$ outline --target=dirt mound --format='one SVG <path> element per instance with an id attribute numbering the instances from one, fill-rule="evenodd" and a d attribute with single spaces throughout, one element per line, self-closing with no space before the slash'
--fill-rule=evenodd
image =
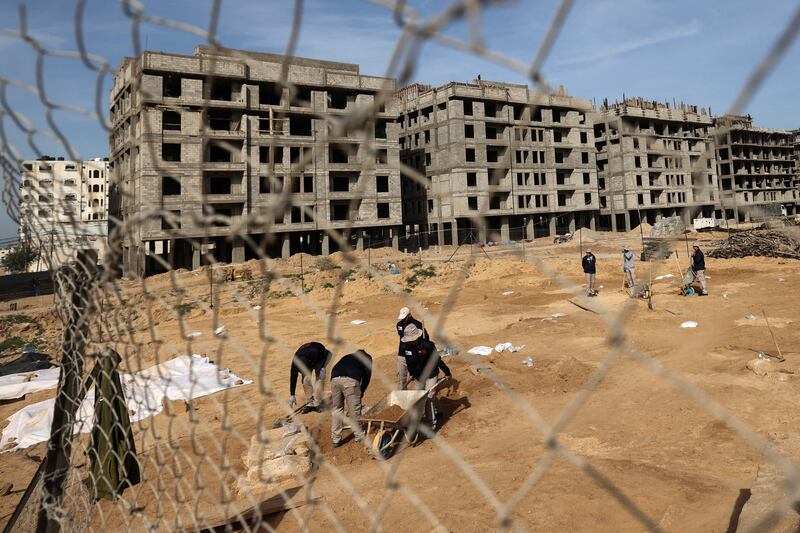
<path id="1" fill-rule="evenodd" d="M 577 241 L 587 243 L 592 243 L 597 242 L 604 237 L 598 232 L 594 230 L 587 228 L 582 228 L 577 230 L 574 234 L 573 241 Z"/>

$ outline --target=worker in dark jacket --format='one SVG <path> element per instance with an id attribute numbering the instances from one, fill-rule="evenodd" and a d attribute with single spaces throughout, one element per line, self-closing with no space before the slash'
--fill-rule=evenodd
<path id="1" fill-rule="evenodd" d="M 289 403 L 291 407 L 297 403 L 295 393 L 298 374 L 302 376 L 301 380 L 308 405 L 303 411 L 322 411 L 325 374 L 325 370 L 331 358 L 331 354 L 324 345 L 318 342 L 310 342 L 300 346 L 294 355 L 290 375 L 290 396 Z M 315 379 L 311 379 L 313 374 Z"/>
<path id="2" fill-rule="evenodd" d="M 372 371 L 372 357 L 362 349 L 341 358 L 333 367 L 331 373 L 332 411 L 332 432 L 333 448 L 341 446 L 341 435 L 344 418 L 344 409 L 347 405 L 347 421 L 352 429 L 356 441 L 360 442 L 366 437 L 359 421 L 363 396 L 370 382 Z"/>
<path id="3" fill-rule="evenodd" d="M 403 354 L 406 360 L 409 373 L 415 382 L 415 390 L 427 390 L 429 399 L 429 411 L 432 427 L 436 429 L 436 416 L 439 411 L 435 385 L 438 379 L 439 370 L 443 371 L 446 378 L 451 378 L 452 374 L 449 368 L 441 358 L 434 344 L 429 340 L 423 338 L 423 332 L 413 324 L 409 324 L 404 331 L 404 335 L 401 339 Z"/>
<path id="4" fill-rule="evenodd" d="M 413 317 L 408 307 L 402 307 L 399 313 L 398 320 L 396 327 L 397 332 L 400 338 L 403 337 L 405 328 L 410 324 L 414 324 L 419 329 L 423 331 L 423 338 L 428 339 L 429 337 L 423 326 L 422 322 Z M 397 381 L 400 389 L 404 389 L 408 379 L 408 371 L 405 358 L 402 354 L 402 341 L 400 341 L 398 349 L 397 364 Z"/>
<path id="5" fill-rule="evenodd" d="M 597 295 L 595 289 L 596 267 L 596 258 L 592 253 L 591 249 L 587 249 L 582 261 L 582 266 L 586 277 L 587 289 L 587 296 L 592 297 Z"/>
<path id="6" fill-rule="evenodd" d="M 700 249 L 698 244 L 696 242 L 693 246 L 692 263 L 692 269 L 694 270 L 696 278 L 701 286 L 700 296 L 705 296 L 708 294 L 706 284 L 704 272 L 705 268 L 704 254 Z"/>

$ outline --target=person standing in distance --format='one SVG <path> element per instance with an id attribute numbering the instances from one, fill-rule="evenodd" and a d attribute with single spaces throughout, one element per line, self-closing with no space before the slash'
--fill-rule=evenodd
<path id="1" fill-rule="evenodd" d="M 595 289 L 596 267 L 596 259 L 591 250 L 592 249 L 587 249 L 583 258 L 582 259 L 582 267 L 585 274 L 587 286 L 587 296 L 592 297 L 597 295 Z"/>

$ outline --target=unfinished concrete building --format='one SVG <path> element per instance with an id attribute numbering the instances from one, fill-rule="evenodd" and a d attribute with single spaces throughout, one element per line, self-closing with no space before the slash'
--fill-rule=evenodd
<path id="1" fill-rule="evenodd" d="M 753 127 L 751 116 L 725 115 L 715 120 L 715 134 L 720 183 L 720 210 L 725 220 L 737 222 L 757 221 L 765 218 L 797 214 L 800 203 L 800 179 L 795 163 L 795 136 L 789 131 Z"/>
<path id="2" fill-rule="evenodd" d="M 297 252 L 327 254 L 339 248 L 330 231 L 349 236 L 354 247 L 372 243 L 397 244 L 401 221 L 398 126 L 392 97 L 382 105 L 376 96 L 394 93 L 393 79 L 361 75 L 357 65 L 292 57 L 286 66 L 289 86 L 280 86 L 284 56 L 198 46 L 192 56 L 150 52 L 124 61 L 116 73 L 110 100 L 111 112 L 110 153 L 113 171 L 115 209 L 126 223 L 122 253 L 125 273 L 142 276 L 163 270 L 165 263 L 173 268 L 196 268 L 204 262 L 207 254 L 222 262 L 239 262 L 263 254 L 286 257 Z M 344 117 L 351 119 L 362 109 L 367 123 L 345 125 Z"/>
<path id="3" fill-rule="evenodd" d="M 612 105 L 605 101 L 591 117 L 594 124 L 594 139 L 597 150 L 597 162 L 600 203 L 600 230 L 627 231 L 644 220 L 652 224 L 665 216 L 681 216 L 687 224 L 695 217 L 713 217 L 717 197 L 717 176 L 711 132 L 713 121 L 709 111 L 695 106 L 645 100 L 641 98 L 627 98 Z"/>
<path id="4" fill-rule="evenodd" d="M 452 82 L 437 88 L 416 84 L 400 90 L 401 160 L 425 178 L 423 184 L 408 175 L 403 177 L 403 211 L 407 232 L 421 234 L 420 244 L 457 244 L 495 239 L 514 240 L 574 231 L 576 227 L 594 227 L 598 206 L 595 154 L 591 125 L 587 120 L 591 102 L 562 94 L 540 94 L 522 85 L 477 80 L 473 83 Z M 483 224 L 475 224 L 483 216 L 489 234 L 483 234 Z"/>

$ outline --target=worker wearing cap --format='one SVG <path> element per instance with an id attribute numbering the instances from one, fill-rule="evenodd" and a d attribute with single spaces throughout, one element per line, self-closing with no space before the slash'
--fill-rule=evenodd
<path id="1" fill-rule="evenodd" d="M 304 412 L 311 411 L 321 411 L 323 400 L 325 370 L 330 360 L 332 355 L 323 344 L 316 342 L 310 342 L 300 346 L 295 353 L 292 362 L 290 374 L 290 396 L 289 403 L 292 407 L 297 403 L 295 394 L 298 375 L 300 375 L 307 403 Z M 316 379 L 311 379 L 313 374 Z"/>
<path id="2" fill-rule="evenodd" d="M 631 290 L 630 294 L 632 299 L 636 297 L 636 293 L 635 258 L 635 254 L 628 249 L 628 247 L 623 247 L 623 269 L 627 283 Z"/>
<path id="3" fill-rule="evenodd" d="M 692 262 L 692 268 L 694 271 L 697 279 L 701 286 L 700 296 L 707 296 L 707 291 L 704 272 L 705 268 L 704 254 L 700 249 L 698 244 L 694 243 L 693 247 Z"/>
<path id="4" fill-rule="evenodd" d="M 406 327 L 410 324 L 414 324 L 418 329 L 422 330 L 424 339 L 429 339 L 427 332 L 424 328 L 422 322 L 412 317 L 409 307 L 404 307 L 400 309 L 396 326 L 399 337 L 402 339 Z M 405 358 L 402 354 L 402 348 L 403 344 L 401 339 L 399 345 L 397 359 L 397 380 L 400 390 L 404 389 L 408 381 L 408 371 Z"/>
<path id="5" fill-rule="evenodd" d="M 451 378 L 452 374 L 449 368 L 441 358 L 433 342 L 423 337 L 423 331 L 414 324 L 410 324 L 405 328 L 402 340 L 402 353 L 406 360 L 408 371 L 415 382 L 415 390 L 428 390 L 430 408 L 429 413 L 431 422 L 434 429 L 436 428 L 436 416 L 439 410 L 435 386 L 438 378 L 439 370 L 443 371 L 446 378 Z"/>
<path id="6" fill-rule="evenodd" d="M 587 286 L 587 296 L 591 297 L 597 295 L 595 289 L 596 267 L 596 258 L 592 253 L 591 249 L 587 249 L 583 258 L 582 259 L 582 266 L 585 274 Z"/>
<path id="7" fill-rule="evenodd" d="M 361 415 L 362 399 L 371 379 L 372 369 L 372 357 L 362 349 L 344 356 L 332 367 L 331 376 L 332 410 L 332 432 L 333 448 L 341 446 L 341 436 L 344 419 L 344 408 L 347 407 L 347 420 L 352 429 L 356 442 L 361 442 L 366 437 L 359 421 Z"/>

